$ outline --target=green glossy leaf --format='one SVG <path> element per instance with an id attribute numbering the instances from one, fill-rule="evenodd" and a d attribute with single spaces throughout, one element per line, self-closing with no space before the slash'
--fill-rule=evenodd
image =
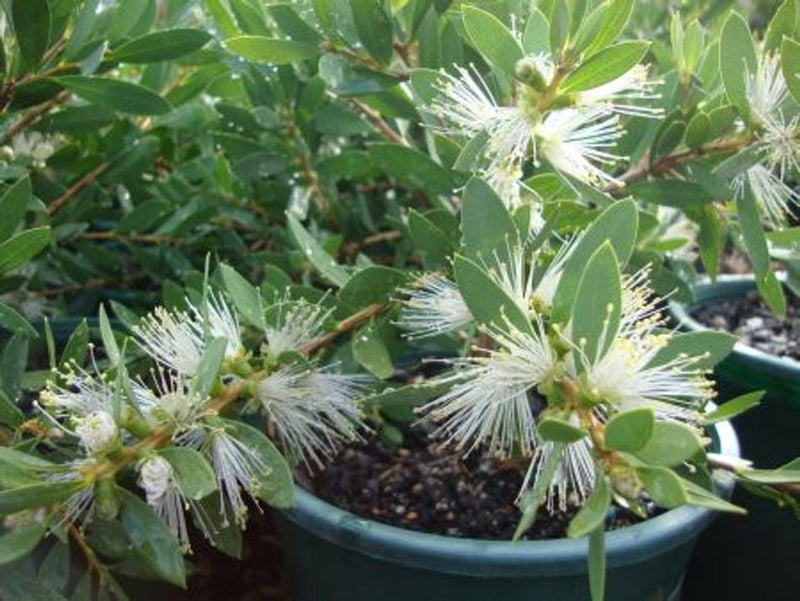
<path id="1" fill-rule="evenodd" d="M 653 466 L 676 466 L 688 460 L 702 451 L 703 445 L 696 431 L 689 426 L 676 422 L 655 422 L 652 434 L 644 447 L 635 452 L 636 457 Z"/>
<path id="2" fill-rule="evenodd" d="M 723 403 L 716 409 L 704 415 L 701 424 L 708 425 L 731 419 L 759 405 L 766 392 L 764 391 L 757 391 L 744 394 Z"/>
<path id="3" fill-rule="evenodd" d="M 566 445 L 565 443 L 554 443 L 546 455 L 540 470 L 532 488 L 521 492 L 518 501 L 518 505 L 521 515 L 520 519 L 513 536 L 513 540 L 518 540 L 534 523 L 537 511 L 544 501 L 548 490 L 561 461 Z"/>
<path id="4" fill-rule="evenodd" d="M 64 58 L 69 61 L 75 60 L 91 33 L 96 18 L 99 11 L 100 0 L 86 0 L 77 15 L 74 26 L 65 47 L 64 54 Z"/>
<path id="5" fill-rule="evenodd" d="M 561 57 L 564 47 L 568 40 L 571 20 L 570 5 L 566 0 L 555 0 L 552 4 L 549 16 L 550 27 L 549 34 L 550 49 L 553 56 L 557 58 Z"/>
<path id="6" fill-rule="evenodd" d="M 352 339 L 351 344 L 353 356 L 358 363 L 378 379 L 386 379 L 391 377 L 395 371 L 389 352 L 379 330 L 374 323 L 370 323 L 360 329 Z"/>
<path id="7" fill-rule="evenodd" d="M 257 429 L 238 421 L 230 420 L 224 420 L 226 430 L 234 437 L 255 453 L 260 465 L 264 468 L 254 479 L 255 495 L 273 507 L 286 508 L 291 507 L 294 503 L 294 485 L 291 469 L 283 456 L 269 439 Z"/>
<path id="8" fill-rule="evenodd" d="M 148 63 L 172 60 L 198 50 L 204 46 L 212 37 L 209 33 L 195 29 L 173 29 L 149 33 L 130 41 L 119 47 L 109 56 L 110 60 L 127 63 Z"/>
<path id="9" fill-rule="evenodd" d="M 445 264 L 450 253 L 453 249 L 453 244 L 446 234 L 435 224 L 423 214 L 414 209 L 410 209 L 408 217 L 408 223 L 409 233 L 415 248 L 421 255 L 426 267 L 430 269 L 440 268 Z"/>
<path id="10" fill-rule="evenodd" d="M 227 49 L 233 53 L 243 57 L 248 60 L 259 63 L 287 64 L 312 58 L 320 54 L 320 50 L 316 46 L 297 41 L 257 36 L 242 36 L 227 39 L 224 44 Z"/>
<path id="11" fill-rule="evenodd" d="M 290 231 L 296 243 L 307 259 L 324 279 L 336 286 L 341 287 L 345 285 L 351 276 L 345 268 L 338 264 L 306 230 L 293 214 L 287 214 L 287 220 Z"/>
<path id="12" fill-rule="evenodd" d="M 268 6 L 270 15 L 282 30 L 294 40 L 311 44 L 317 45 L 323 41 L 323 37 L 302 17 L 298 13 L 289 3 L 284 4 L 276 4 Z"/>
<path id="13" fill-rule="evenodd" d="M 182 554 L 174 536 L 166 524 L 149 505 L 130 492 L 122 488 L 117 488 L 117 493 L 121 499 L 120 520 L 132 547 L 140 558 L 160 577 L 176 586 L 185 587 L 186 572 Z"/>
<path id="14" fill-rule="evenodd" d="M 697 357 L 698 361 L 692 365 L 694 369 L 703 370 L 710 370 L 728 355 L 737 341 L 737 337 L 727 333 L 711 331 L 700 331 L 698 332 L 680 333 L 671 335 L 666 345 L 660 349 L 650 362 L 649 366 L 663 365 L 675 360 L 682 356 Z"/>
<path id="15" fill-rule="evenodd" d="M 620 322 L 622 302 L 622 287 L 620 271 L 617 259 L 610 242 L 606 241 L 590 258 L 581 278 L 576 294 L 571 322 L 572 326 L 572 340 L 583 352 L 589 365 L 593 365 L 603 357 L 616 337 Z M 577 369 L 582 373 L 587 366 L 582 362 L 578 362 Z"/>
<path id="16" fill-rule="evenodd" d="M 678 180 L 651 180 L 653 181 L 639 182 L 629 186 L 629 191 L 638 198 L 646 202 L 685 209 L 700 206 L 711 204 L 714 200 L 704 189 L 695 183 Z"/>
<path id="17" fill-rule="evenodd" d="M 32 338 L 38 337 L 38 333 L 30 324 L 27 319 L 15 310 L 7 305 L 0 303 L 0 327 L 13 332 L 18 332 Z"/>
<path id="18" fill-rule="evenodd" d="M 610 46 L 600 51 L 584 62 L 565 79 L 562 88 L 565 92 L 578 92 L 592 89 L 615 79 L 623 75 L 640 62 L 647 52 L 650 45 L 648 42 L 636 41 L 629 41 Z"/>
<path id="19" fill-rule="evenodd" d="M 630 453 L 635 452 L 643 448 L 650 438 L 653 432 L 655 421 L 653 409 L 644 407 L 628 410 L 614 415 L 607 423 L 605 427 L 605 443 L 608 448 Z"/>
<path id="20" fill-rule="evenodd" d="M 471 41 L 489 63 L 506 76 L 511 77 L 514 73 L 516 62 L 524 56 L 524 51 L 514 36 L 503 23 L 492 14 L 474 6 L 463 6 L 463 13 L 464 25 Z"/>
<path id="21" fill-rule="evenodd" d="M 607 8 L 602 25 L 596 36 L 587 48 L 585 52 L 585 56 L 590 56 L 611 44 L 617 39 L 624 30 L 629 20 L 635 4 L 634 0 L 612 0 L 607 3 Z"/>
<path id="22" fill-rule="evenodd" d="M 637 469 L 637 473 L 648 493 L 655 503 L 660 506 L 666 508 L 674 508 L 688 503 L 690 499 L 681 479 L 671 469 L 664 467 L 645 467 Z"/>
<path id="23" fill-rule="evenodd" d="M 579 511 L 570 522 L 567 533 L 570 538 L 579 538 L 589 534 L 598 528 L 603 528 L 605 523 L 607 513 L 611 504 L 612 496 L 612 491 L 605 476 L 603 475 L 597 479 L 597 485 L 594 491 L 584 503 Z"/>
<path id="24" fill-rule="evenodd" d="M 27 176 L 22 178 L 9 187 L 0 200 L 0 215 L 4 216 L 0 222 L 0 243 L 6 241 L 16 230 L 21 225 L 23 225 L 23 220 L 29 204 L 32 199 L 32 191 L 30 179 Z"/>
<path id="25" fill-rule="evenodd" d="M 0 577 L 0 598 L 13 600 L 36 601 L 67 601 L 67 598 L 47 588 L 24 571 L 16 566 L 11 566 L 3 571 Z"/>
<path id="26" fill-rule="evenodd" d="M 85 363 L 89 340 L 89 331 L 87 319 L 82 319 L 78 325 L 70 335 L 65 346 L 61 356 L 60 365 L 65 367 L 74 362 L 81 366 Z"/>
<path id="27" fill-rule="evenodd" d="M 9 563 L 18 559 L 26 555 L 31 552 L 46 533 L 46 528 L 44 524 L 36 522 L 10 530 L 0 535 L 0 565 Z"/>
<path id="28" fill-rule="evenodd" d="M 0 275 L 10 272 L 22 266 L 39 253 L 50 243 L 51 231 L 50 227 L 39 227 L 20 232 L 0 244 Z"/>
<path id="29" fill-rule="evenodd" d="M 199 397 L 203 398 L 209 395 L 220 373 L 228 343 L 227 338 L 221 337 L 209 341 L 198 365 L 196 374 L 192 381 L 192 392 Z"/>
<path id="30" fill-rule="evenodd" d="M 787 469 L 784 467 L 772 470 L 766 469 L 740 469 L 736 472 L 738 476 L 747 480 L 758 483 L 771 485 L 784 484 L 800 484 L 800 467 L 793 469 Z"/>
<path id="31" fill-rule="evenodd" d="M 540 10 L 532 5 L 529 18 L 524 31 L 522 41 L 522 46 L 526 54 L 531 55 L 538 55 L 549 51 L 549 22 L 545 14 Z"/>
<path id="32" fill-rule="evenodd" d="M 454 262 L 454 272 L 457 285 L 471 313 L 479 323 L 504 327 L 507 321 L 521 331 L 533 334 L 532 327 L 525 313 L 503 289 L 491 279 L 484 269 L 474 262 L 464 256 L 456 255 Z"/>
<path id="33" fill-rule="evenodd" d="M 511 216 L 502 201 L 490 186 L 481 179 L 473 178 L 468 182 L 463 195 L 461 226 L 463 237 L 463 246 L 467 256 L 472 259 L 491 261 L 496 251 L 500 258 L 506 258 L 506 248 L 517 243 L 517 229 Z"/>
<path id="34" fill-rule="evenodd" d="M 800 78 L 797 77 L 800 72 L 800 43 L 794 40 L 788 38 L 784 38 L 781 44 L 781 67 L 787 87 L 792 97 L 796 102 L 800 103 Z"/>
<path id="35" fill-rule="evenodd" d="M 152 0 L 118 0 L 113 7 L 114 9 L 109 26 L 108 37 L 113 41 L 121 39 L 132 34 L 141 27 L 144 26 L 149 29 L 149 25 L 148 21 L 152 22 L 153 15 L 149 14 L 154 7 Z"/>
<path id="36" fill-rule="evenodd" d="M 686 479 L 681 478 L 681 483 L 687 494 L 689 504 L 706 507 L 718 511 L 742 515 L 747 514 L 746 510 L 720 498 L 697 484 Z"/>
<path id="37" fill-rule="evenodd" d="M 104 349 L 112 365 L 119 364 L 121 356 L 112 328 L 103 304 L 99 310 L 99 325 Z"/>
<path id="38" fill-rule="evenodd" d="M 62 501 L 77 491 L 83 486 L 81 482 L 68 481 L 41 482 L 27 485 L 7 490 L 0 491 L 0 516 L 6 516 L 24 510 L 50 506 Z"/>
<path id="39" fill-rule="evenodd" d="M 34 70 L 39 64 L 49 44 L 52 14 L 49 2 L 45 0 L 14 0 L 11 4 L 11 13 L 15 32 L 20 54 L 29 69 Z"/>
<path id="40" fill-rule="evenodd" d="M 771 51 L 780 50 L 784 36 L 792 38 L 796 32 L 797 17 L 797 4 L 796 0 L 784 0 L 770 21 L 766 32 L 764 46 L 766 51 Z"/>
<path id="41" fill-rule="evenodd" d="M 337 35 L 336 25 L 333 11 L 332 0 L 311 0 L 310 3 L 313 9 L 318 22 L 324 33 L 330 38 L 335 39 Z"/>
<path id="42" fill-rule="evenodd" d="M 182 495 L 188 499 L 199 500 L 209 495 L 217 489 L 217 481 L 214 471 L 206 459 L 197 451 L 192 448 L 172 446 L 159 450 L 158 454 L 168 462 L 173 470 L 173 475 Z"/>
<path id="43" fill-rule="evenodd" d="M 7 394 L 0 388 L 0 423 L 16 428 L 25 421 L 25 415 L 9 398 Z"/>
<path id="44" fill-rule="evenodd" d="M 621 268 L 625 266 L 633 251 L 638 229 L 638 215 L 635 202 L 631 200 L 621 200 L 611 205 L 600 214 L 584 232 L 565 262 L 563 273 L 554 297 L 552 313 L 555 321 L 565 323 L 570 317 L 583 270 L 591 257 L 606 240 L 610 242 Z"/>
<path id="45" fill-rule="evenodd" d="M 719 50 L 720 70 L 726 93 L 730 101 L 742 116 L 748 116 L 750 111 L 746 91 L 745 78 L 748 73 L 752 74 L 756 73 L 757 61 L 755 48 L 748 24 L 743 17 L 733 11 L 726 20 L 722 29 Z"/>
<path id="46" fill-rule="evenodd" d="M 219 267 L 223 282 L 230 297 L 239 314 L 251 325 L 261 330 L 265 329 L 264 313 L 261 295 L 255 287 L 231 267 L 222 263 Z"/>
<path id="47" fill-rule="evenodd" d="M 241 559 L 242 555 L 243 540 L 242 531 L 230 509 L 221 514 L 220 507 L 226 507 L 219 493 L 208 496 L 197 502 L 199 510 L 191 512 L 197 529 L 203 529 L 209 537 L 210 544 L 216 549 L 235 559 Z"/>
<path id="48" fill-rule="evenodd" d="M 392 57 L 393 39 L 392 22 L 386 8 L 384 0 L 349 0 L 355 27 L 359 37 L 365 48 L 370 55 L 382 64 L 388 64 Z"/>
<path id="49" fill-rule="evenodd" d="M 582 428 L 574 425 L 568 421 L 554 416 L 547 415 L 540 420 L 537 426 L 537 434 L 543 439 L 549 441 L 565 443 L 570 443 L 578 441 L 588 435 L 588 432 Z"/>
<path id="50" fill-rule="evenodd" d="M 340 290 L 339 295 L 340 301 L 354 309 L 363 308 L 375 303 L 388 302 L 393 296 L 398 288 L 407 282 L 408 276 L 403 271 L 383 266 L 369 266 L 355 273 Z"/>
<path id="51" fill-rule="evenodd" d="M 156 93 L 140 85 L 127 81 L 102 77 L 87 77 L 75 75 L 53 78 L 56 82 L 83 99 L 98 106 L 120 112 L 138 115 L 158 115 L 168 113 L 172 108 L 167 100 Z"/>
<path id="52" fill-rule="evenodd" d="M 431 195 L 451 195 L 458 183 L 453 172 L 432 161 L 430 157 L 418 151 L 395 144 L 375 144 L 370 147 L 370 158 L 374 166 L 382 171 L 387 175 Z"/>

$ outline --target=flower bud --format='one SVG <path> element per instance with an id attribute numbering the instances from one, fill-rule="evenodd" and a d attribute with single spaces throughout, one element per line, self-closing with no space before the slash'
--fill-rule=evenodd
<path id="1" fill-rule="evenodd" d="M 139 485 L 144 489 L 146 497 L 147 503 L 152 506 L 158 505 L 159 501 L 163 499 L 172 485 L 173 471 L 169 462 L 159 455 L 153 455 L 140 464 L 139 470 L 140 474 Z"/>
<path id="2" fill-rule="evenodd" d="M 543 92 L 547 87 L 547 83 L 543 75 L 539 69 L 535 61 L 530 56 L 517 61 L 515 67 L 515 75 L 517 79 L 538 91 Z"/>
<path id="3" fill-rule="evenodd" d="M 84 417 L 79 419 L 75 431 L 87 451 L 92 454 L 97 454 L 107 452 L 113 449 L 119 443 L 119 434 L 117 426 L 113 417 L 107 411 L 95 411 Z"/>

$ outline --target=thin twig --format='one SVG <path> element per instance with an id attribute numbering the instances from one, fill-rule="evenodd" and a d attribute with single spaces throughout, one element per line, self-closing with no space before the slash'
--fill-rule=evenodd
<path id="1" fill-rule="evenodd" d="M 87 542 L 81 532 L 74 524 L 69 526 L 69 532 L 86 558 L 90 571 L 95 571 L 98 576 L 98 581 L 100 589 L 105 588 L 107 579 L 106 568 L 99 560 L 95 552 Z"/>
<path id="2" fill-rule="evenodd" d="M 65 102 L 71 94 L 67 91 L 62 91 L 51 99 L 33 108 L 21 119 L 8 130 L 3 137 L 2 143 L 8 142 L 42 117 L 55 107 Z"/>
<path id="3" fill-rule="evenodd" d="M 402 233 L 398 230 L 387 230 L 389 231 L 379 232 L 367 237 L 360 241 L 353 241 L 344 246 L 342 250 L 342 255 L 348 257 L 355 255 L 360 250 L 364 248 L 385 242 L 393 241 L 402 237 Z"/>
<path id="4" fill-rule="evenodd" d="M 301 348 L 300 352 L 307 354 L 312 354 L 317 350 L 328 344 L 342 334 L 350 331 L 372 318 L 380 314 L 388 307 L 388 303 L 375 303 L 341 321 L 334 330 L 313 340 Z"/>
<path id="5" fill-rule="evenodd" d="M 109 166 L 109 162 L 104 162 L 94 169 L 80 178 L 80 179 L 49 205 L 47 209 L 50 216 L 54 215 L 57 212 L 85 188 L 92 184 Z"/>
<path id="6" fill-rule="evenodd" d="M 398 144 L 405 146 L 409 146 L 408 141 L 391 127 L 388 124 L 381 116 L 379 112 L 376 111 L 367 105 L 355 99 L 350 98 L 350 102 L 353 107 L 366 116 L 369 121 L 388 139 Z"/>
<path id="7" fill-rule="evenodd" d="M 159 244 L 179 244 L 181 241 L 177 238 L 168 235 L 160 234 L 129 234 L 110 231 L 102 232 L 88 232 L 80 236 L 84 239 L 91 240 L 108 240 L 130 242 L 135 242 Z"/>

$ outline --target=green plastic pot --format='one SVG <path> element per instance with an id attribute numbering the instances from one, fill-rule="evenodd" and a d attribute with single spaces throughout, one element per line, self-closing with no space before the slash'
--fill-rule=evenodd
<path id="1" fill-rule="evenodd" d="M 800 596 L 800 523 L 790 510 L 778 507 L 772 501 L 754 496 L 738 487 L 733 496 L 733 502 L 747 509 L 749 514 L 745 519 L 725 515 L 705 533 L 698 544 L 686 582 L 684 601 L 707 601 L 712 598 L 729 601 L 750 601 L 757 598 L 772 601 L 796 601 Z M 732 420 L 741 444 L 742 456 L 753 461 L 759 467 L 776 467 L 800 455 L 800 362 L 777 357 L 738 342 L 729 356 L 714 369 L 719 393 L 717 402 L 722 403 L 744 393 L 761 389 L 767 392 L 760 406 Z M 692 310 L 746 295 L 757 288 L 752 276 L 721 276 L 715 283 L 703 282 L 694 287 L 695 302 L 688 306 L 670 302 L 669 310 L 678 327 L 688 332 L 709 329 L 689 316 Z"/>
<path id="2" fill-rule="evenodd" d="M 277 514 L 278 531 L 282 541 L 289 580 L 296 601 L 484 601 L 496 599 L 506 601 L 588 601 L 587 540 L 491 541 L 455 538 L 400 529 L 356 516 L 325 502 L 297 486 L 297 506 Z M 680 597 L 681 584 L 696 538 L 716 516 L 708 509 L 688 506 L 669 511 L 645 522 L 608 533 L 606 540 L 608 601 L 677 601 Z M 715 428 L 720 450 L 729 455 L 738 456 L 738 441 L 731 426 L 725 422 Z M 716 475 L 720 493 L 729 496 L 734 482 L 728 474 Z"/>

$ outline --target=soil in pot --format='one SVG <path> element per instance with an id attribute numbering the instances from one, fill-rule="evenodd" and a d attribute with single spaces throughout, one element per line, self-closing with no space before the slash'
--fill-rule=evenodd
<path id="1" fill-rule="evenodd" d="M 456 537 L 490 540 L 511 540 L 520 516 L 514 501 L 523 483 L 526 464 L 488 459 L 478 449 L 465 458 L 449 446 L 426 440 L 423 432 L 408 431 L 402 447 L 394 449 L 375 443 L 348 447 L 324 470 L 314 474 L 312 482 L 315 494 L 324 500 L 357 515 L 394 526 L 419 531 Z M 533 525 L 522 538 L 528 540 L 564 538 L 569 522 L 578 510 L 573 499 L 568 499 L 566 511 L 551 513 L 542 508 Z M 608 529 L 615 529 L 642 521 L 635 514 L 622 508 L 615 508 L 609 516 Z M 655 515 L 660 511 L 652 505 L 649 513 Z"/>
<path id="2" fill-rule="evenodd" d="M 697 308 L 690 314 L 699 322 L 713 329 L 729 332 L 738 336 L 741 342 L 775 356 L 786 357 L 800 361 L 800 299 L 791 294 L 787 294 L 787 311 L 785 316 L 777 316 L 770 310 L 754 290 L 744 296 Z"/>

